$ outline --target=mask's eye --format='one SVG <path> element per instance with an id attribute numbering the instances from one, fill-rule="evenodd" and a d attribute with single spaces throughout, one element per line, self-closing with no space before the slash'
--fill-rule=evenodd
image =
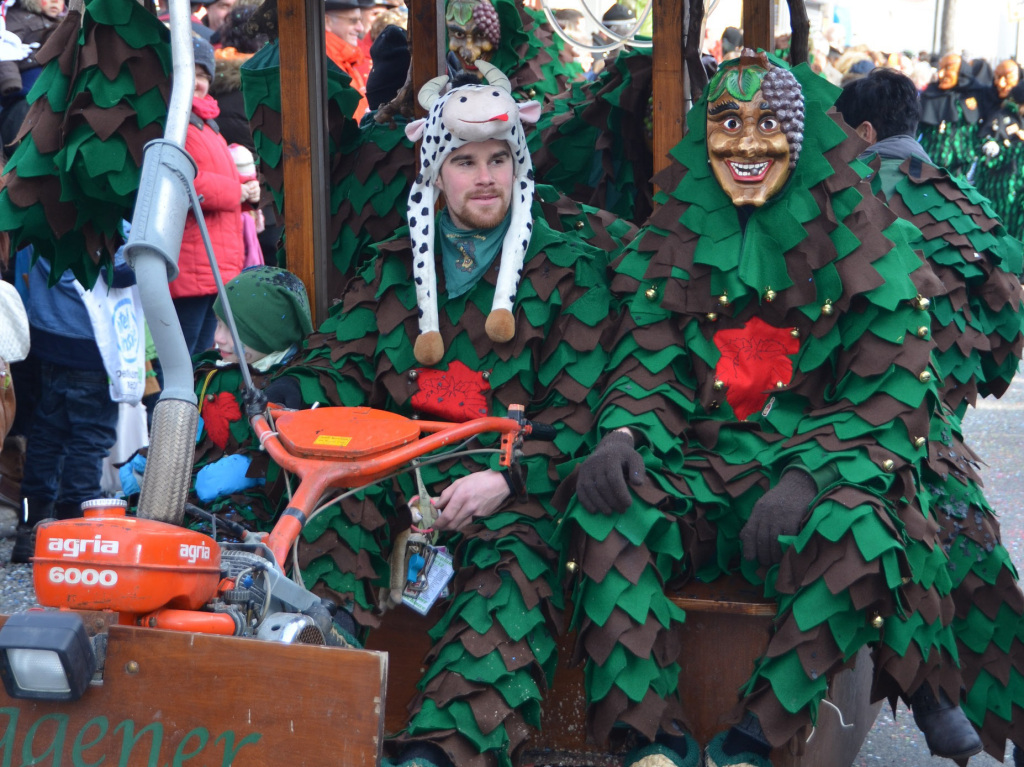
<path id="1" fill-rule="evenodd" d="M 730 132 L 737 131 L 741 125 L 740 120 L 736 117 L 726 117 L 721 124 L 723 129 Z"/>
<path id="2" fill-rule="evenodd" d="M 777 118 L 773 116 L 767 116 L 762 118 L 759 124 L 760 129 L 764 132 L 773 132 L 780 129 L 780 124 Z"/>

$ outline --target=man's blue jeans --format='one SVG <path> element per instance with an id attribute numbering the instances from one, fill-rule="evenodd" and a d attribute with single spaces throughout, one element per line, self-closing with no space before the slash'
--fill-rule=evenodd
<path id="1" fill-rule="evenodd" d="M 117 438 L 118 405 L 110 400 L 107 372 L 75 369 L 40 361 L 40 387 L 28 436 L 24 475 L 21 490 L 23 496 L 43 502 L 54 501 L 61 504 L 79 504 L 83 501 L 101 497 L 102 463 Z"/>

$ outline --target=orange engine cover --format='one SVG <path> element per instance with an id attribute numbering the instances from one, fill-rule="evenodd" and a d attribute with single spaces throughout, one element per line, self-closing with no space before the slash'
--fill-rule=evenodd
<path id="1" fill-rule="evenodd" d="M 38 526 L 33 569 L 34 586 L 39 604 L 51 607 L 90 610 L 109 610 L 134 614 L 145 614 L 164 607 L 191 610 L 202 608 L 215 594 L 220 580 L 220 550 L 215 541 L 206 535 L 162 522 L 125 516 L 123 508 L 88 509 L 85 518 L 44 523 Z"/>

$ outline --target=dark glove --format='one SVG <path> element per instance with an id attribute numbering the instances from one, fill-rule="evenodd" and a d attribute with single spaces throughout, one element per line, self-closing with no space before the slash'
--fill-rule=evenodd
<path id="1" fill-rule="evenodd" d="M 814 478 L 807 472 L 800 470 L 789 470 L 784 473 L 777 484 L 767 492 L 755 503 L 749 519 L 741 531 L 740 536 L 744 557 L 749 560 L 757 559 L 761 565 L 769 566 L 782 560 L 782 549 L 778 536 L 791 535 L 798 533 L 808 512 L 810 504 L 818 492 Z"/>
<path id="2" fill-rule="evenodd" d="M 268 384 L 264 391 L 267 401 L 282 405 L 289 409 L 295 410 L 302 409 L 304 405 L 298 380 L 290 376 L 281 376 Z"/>
<path id="3" fill-rule="evenodd" d="M 608 514 L 625 511 L 633 501 L 630 485 L 641 486 L 645 480 L 646 472 L 642 456 L 635 450 L 632 435 L 616 430 L 605 436 L 594 451 L 584 462 L 580 468 L 577 483 L 577 495 L 584 508 L 590 512 Z"/>

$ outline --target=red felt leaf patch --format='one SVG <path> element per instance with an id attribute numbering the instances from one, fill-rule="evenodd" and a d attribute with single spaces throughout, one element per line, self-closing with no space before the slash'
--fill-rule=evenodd
<path id="1" fill-rule="evenodd" d="M 755 317 L 740 328 L 721 331 L 715 334 L 715 343 L 721 355 L 715 371 L 716 378 L 726 384 L 726 398 L 738 419 L 743 420 L 762 408 L 768 395 L 780 383 L 785 386 L 791 382 L 793 369 L 791 356 L 799 350 L 799 339 L 792 336 L 790 328 L 776 328 Z"/>
<path id="2" fill-rule="evenodd" d="M 228 443 L 230 423 L 240 420 L 241 414 L 239 405 L 232 392 L 221 392 L 216 395 L 208 396 L 203 405 L 201 412 L 207 432 L 210 438 L 219 448 L 224 449 Z"/>
<path id="3" fill-rule="evenodd" d="M 463 362 L 453 361 L 447 371 L 424 368 L 417 369 L 418 390 L 411 398 L 412 405 L 419 412 L 441 420 L 452 422 L 463 422 L 488 415 L 489 410 L 486 392 L 490 390 L 489 384 L 484 378 L 483 373 L 471 371 Z"/>

